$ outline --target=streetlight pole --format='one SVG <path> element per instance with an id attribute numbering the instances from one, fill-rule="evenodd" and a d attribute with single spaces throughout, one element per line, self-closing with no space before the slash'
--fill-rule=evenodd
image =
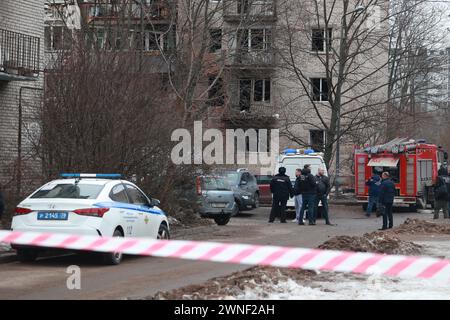
<path id="1" fill-rule="evenodd" d="M 341 90 L 339 90 L 339 94 L 335 99 L 335 105 L 337 108 L 336 113 L 337 117 L 336 130 L 336 145 L 335 168 L 335 195 L 337 199 L 339 196 L 340 174 L 340 144 L 341 108 Z M 340 38 L 339 59 L 341 60 L 339 64 L 339 70 L 338 74 L 339 80 L 338 86 L 342 88 L 343 80 L 344 66 L 342 60 L 344 53 L 346 42 L 344 31 L 344 19 L 347 15 L 354 14 L 360 15 L 365 9 L 365 7 L 359 4 L 354 10 L 343 15 L 342 14 L 341 21 Z"/>

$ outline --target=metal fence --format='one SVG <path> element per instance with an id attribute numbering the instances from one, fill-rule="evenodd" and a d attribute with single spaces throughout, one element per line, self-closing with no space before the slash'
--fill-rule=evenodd
<path id="1" fill-rule="evenodd" d="M 0 71 L 21 76 L 34 76 L 38 73 L 40 58 L 40 38 L 24 34 L 2 29 L 0 29 Z"/>

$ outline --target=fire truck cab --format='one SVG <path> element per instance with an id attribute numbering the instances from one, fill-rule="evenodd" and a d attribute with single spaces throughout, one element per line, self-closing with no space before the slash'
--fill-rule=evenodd
<path id="1" fill-rule="evenodd" d="M 388 172 L 395 184 L 396 188 L 396 196 L 394 201 L 394 205 L 409 205 L 412 210 L 416 210 L 418 208 L 425 209 L 429 203 L 434 208 L 434 201 L 433 186 L 438 175 L 438 170 L 442 165 L 447 166 L 448 154 L 438 146 L 430 144 L 423 140 L 410 140 L 401 138 L 397 138 L 383 145 L 379 145 L 355 150 L 355 190 L 357 201 L 363 204 L 363 208 L 366 209 L 368 201 L 368 188 L 365 182 L 375 173 Z"/>

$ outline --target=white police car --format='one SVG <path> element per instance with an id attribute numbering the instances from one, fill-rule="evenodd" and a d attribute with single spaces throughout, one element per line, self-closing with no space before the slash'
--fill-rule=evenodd
<path id="1" fill-rule="evenodd" d="M 162 239 L 169 239 L 169 224 L 165 213 L 157 206 L 161 203 L 157 200 L 149 198 L 133 183 L 120 179 L 120 174 L 61 174 L 62 179 L 49 182 L 38 189 L 25 199 L 16 207 L 12 223 L 12 229 L 16 231 L 28 231 L 58 233 L 66 233 L 80 235 L 92 235 L 122 237 L 146 237 Z M 36 259 L 39 253 L 39 248 L 31 247 L 15 246 L 20 261 L 32 261 Z M 120 264 L 123 254 L 117 253 L 104 254 L 105 262 L 111 264 Z"/>

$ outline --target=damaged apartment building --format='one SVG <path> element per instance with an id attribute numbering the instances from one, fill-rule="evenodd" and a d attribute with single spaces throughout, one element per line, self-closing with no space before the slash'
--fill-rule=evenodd
<path id="1" fill-rule="evenodd" d="M 39 128 L 35 118 L 36 111 L 40 104 L 43 87 L 44 25 L 44 0 L 1 0 L 0 5 L 0 187 L 6 195 L 7 204 L 19 197 L 31 180 L 38 175 L 40 168 L 32 147 L 34 139 L 38 132 Z"/>

